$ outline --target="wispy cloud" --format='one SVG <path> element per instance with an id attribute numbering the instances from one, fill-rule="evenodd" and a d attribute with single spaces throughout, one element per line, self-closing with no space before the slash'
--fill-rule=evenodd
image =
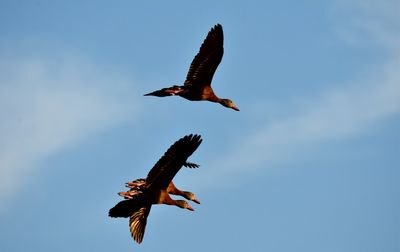
<path id="1" fill-rule="evenodd" d="M 379 2 L 371 0 L 362 1 L 358 0 L 337 0 L 335 6 L 333 14 L 336 25 L 336 30 L 342 37 L 345 41 L 359 45 L 365 44 L 368 41 L 376 43 L 381 43 L 390 49 L 398 47 L 400 40 L 400 29 L 398 12 L 400 9 L 400 2 L 395 0 L 384 0 Z"/>
<path id="2" fill-rule="evenodd" d="M 1 58 L 0 63 L 0 116 L 1 120 L 0 129 L 0 206 L 6 206 L 6 200 L 13 196 L 33 171 L 44 159 L 66 147 L 77 143 L 129 118 L 133 118 L 137 111 L 137 106 L 131 98 L 132 94 L 130 79 L 120 75 L 111 69 L 105 69 L 75 55 L 71 57 L 43 58 Z"/>
<path id="3" fill-rule="evenodd" d="M 268 122 L 256 133 L 244 136 L 236 142 L 232 148 L 211 164 L 209 164 L 210 168 L 202 172 L 203 179 L 195 178 L 204 185 L 210 185 L 214 184 L 213 178 L 222 176 L 226 179 L 234 179 L 241 175 L 259 171 L 262 168 L 273 166 L 275 162 L 292 162 L 298 153 L 306 154 L 308 149 L 317 147 L 332 141 L 350 138 L 365 132 L 391 116 L 400 114 L 400 48 L 399 43 L 393 43 L 399 40 L 400 31 L 398 14 L 389 15 L 394 7 L 398 6 L 397 2 L 386 1 L 386 8 L 377 7 L 377 1 L 353 1 L 348 8 L 355 8 L 359 13 L 346 19 L 356 20 L 355 23 L 349 23 L 343 28 L 347 33 L 340 33 L 357 39 L 361 33 L 375 39 L 379 46 L 384 46 L 391 54 L 384 65 L 371 67 L 367 75 L 355 80 L 348 81 L 347 85 L 339 85 L 345 87 L 338 90 L 332 90 L 317 97 L 310 98 L 307 103 L 293 109 L 294 113 L 284 118 L 268 118 Z"/>

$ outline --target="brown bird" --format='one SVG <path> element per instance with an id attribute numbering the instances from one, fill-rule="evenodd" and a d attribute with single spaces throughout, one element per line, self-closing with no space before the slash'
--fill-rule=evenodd
<path id="1" fill-rule="evenodd" d="M 146 185 L 146 179 L 142 178 L 129 182 L 126 183 L 126 187 L 130 188 L 131 189 L 125 192 L 120 192 L 117 194 L 127 199 L 132 199 L 134 195 L 141 193 L 142 193 Z M 198 204 L 200 204 L 199 200 L 196 197 L 192 192 L 188 191 L 183 191 L 179 189 L 174 185 L 173 181 L 171 181 L 167 188 L 167 193 L 174 195 L 178 195 L 181 196 Z M 186 162 L 183 166 L 190 168 L 197 168 L 200 166 L 194 163 Z"/>
<path id="2" fill-rule="evenodd" d="M 143 193 L 143 189 L 145 188 L 145 179 L 140 179 L 127 183 L 127 187 L 131 189 L 125 192 L 120 192 L 117 194 L 127 199 L 132 199 L 134 195 L 138 194 Z M 171 182 L 167 188 L 167 193 L 174 195 L 178 195 L 181 196 L 198 204 L 200 204 L 200 202 L 192 192 L 188 191 L 183 191 L 177 188 L 171 180 Z"/>
<path id="3" fill-rule="evenodd" d="M 216 96 L 211 86 L 213 76 L 218 66 L 222 59 L 224 51 L 223 44 L 223 30 L 221 25 L 217 24 L 212 28 L 201 46 L 199 51 L 193 60 L 191 64 L 183 86 L 179 86 L 175 85 L 171 87 L 161 89 L 144 95 L 147 96 L 156 96 L 160 97 L 177 95 L 192 101 L 198 101 L 205 100 L 219 103 L 224 106 L 239 111 L 238 107 L 229 99 L 222 99 Z"/>
<path id="4" fill-rule="evenodd" d="M 184 200 L 173 200 L 168 193 L 168 188 L 174 177 L 180 169 L 186 162 L 187 159 L 198 147 L 201 144 L 202 140 L 200 135 L 187 135 L 174 143 L 164 154 L 149 172 L 146 178 L 145 183 L 142 189 L 130 199 L 121 201 L 109 210 L 109 217 L 129 217 L 129 224 L 132 237 L 137 243 L 141 243 L 144 235 L 148 215 L 149 215 L 152 204 L 162 204 L 173 205 L 193 211 L 195 210 Z"/>

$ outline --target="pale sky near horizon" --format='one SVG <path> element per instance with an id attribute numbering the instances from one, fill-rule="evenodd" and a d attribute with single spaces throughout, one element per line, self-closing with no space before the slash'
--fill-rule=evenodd
<path id="1" fill-rule="evenodd" d="M 2 0 L 0 4 L 0 194 L 0 251 L 206 251 L 393 252 L 400 251 L 400 157 L 400 0 L 263 1 L 202 1 L 197 3 L 185 1 L 94 1 Z M 178 187 L 195 192 L 202 205 L 191 204 L 197 211 L 191 212 L 170 206 L 155 206 L 151 210 L 143 243 L 137 246 L 130 237 L 127 219 L 109 219 L 107 210 L 120 200 L 116 192 L 124 190 L 124 182 L 144 176 L 173 142 L 190 133 L 202 134 L 203 142 L 189 160 L 202 165 L 197 169 L 182 169 L 174 179 Z M 218 96 L 232 99 L 242 111 L 237 112 L 209 102 L 190 102 L 178 97 L 143 97 L 144 93 L 183 82 L 190 63 L 211 27 L 218 23 L 223 25 L 225 54 L 213 80 L 214 89 Z"/>

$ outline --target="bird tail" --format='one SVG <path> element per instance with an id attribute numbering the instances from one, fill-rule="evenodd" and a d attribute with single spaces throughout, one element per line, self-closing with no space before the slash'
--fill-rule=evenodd
<path id="1" fill-rule="evenodd" d="M 172 96 L 177 94 L 183 91 L 183 88 L 179 86 L 172 86 L 172 87 L 160 89 L 161 90 L 154 91 L 150 93 L 144 94 L 144 96 L 155 96 L 159 97 Z"/>

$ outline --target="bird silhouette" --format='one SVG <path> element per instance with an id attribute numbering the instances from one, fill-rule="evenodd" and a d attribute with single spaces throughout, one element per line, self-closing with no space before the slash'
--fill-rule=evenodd
<path id="1" fill-rule="evenodd" d="M 136 195 L 143 192 L 143 190 L 146 186 L 146 179 L 142 178 L 129 182 L 126 183 L 126 187 L 131 188 L 127 191 L 123 192 L 119 192 L 118 194 L 126 199 L 132 199 L 134 195 Z M 173 182 L 174 181 L 171 181 L 167 188 L 167 193 L 174 195 L 178 195 L 181 196 L 198 204 L 200 204 L 200 202 L 197 198 L 192 192 L 188 191 L 184 191 L 177 188 Z M 185 162 L 184 167 L 193 168 L 198 168 L 199 166 L 198 164 L 187 162 Z"/>
<path id="2" fill-rule="evenodd" d="M 130 231 L 133 238 L 137 243 L 141 243 L 144 235 L 147 222 L 147 218 L 153 204 L 161 204 L 174 205 L 191 211 L 195 210 L 184 200 L 173 200 L 168 193 L 168 189 L 174 177 L 183 165 L 187 164 L 186 160 L 198 147 L 201 144 L 202 140 L 200 135 L 193 135 L 192 134 L 184 137 L 175 142 L 163 155 L 149 172 L 144 182 L 140 186 L 142 187 L 139 192 L 129 197 L 132 198 L 121 201 L 109 210 L 109 217 L 122 217 L 129 218 Z"/>
<path id="3" fill-rule="evenodd" d="M 177 95 L 192 101 L 200 101 L 205 100 L 218 103 L 226 107 L 239 111 L 238 107 L 229 99 L 219 98 L 214 92 L 211 86 L 212 79 L 217 68 L 222 59 L 224 51 L 223 44 L 223 30 L 221 25 L 217 23 L 209 32 L 206 38 L 202 44 L 199 51 L 192 61 L 183 86 L 174 85 L 173 87 L 164 88 L 144 95 L 147 96 L 156 96 L 161 97 Z"/>

